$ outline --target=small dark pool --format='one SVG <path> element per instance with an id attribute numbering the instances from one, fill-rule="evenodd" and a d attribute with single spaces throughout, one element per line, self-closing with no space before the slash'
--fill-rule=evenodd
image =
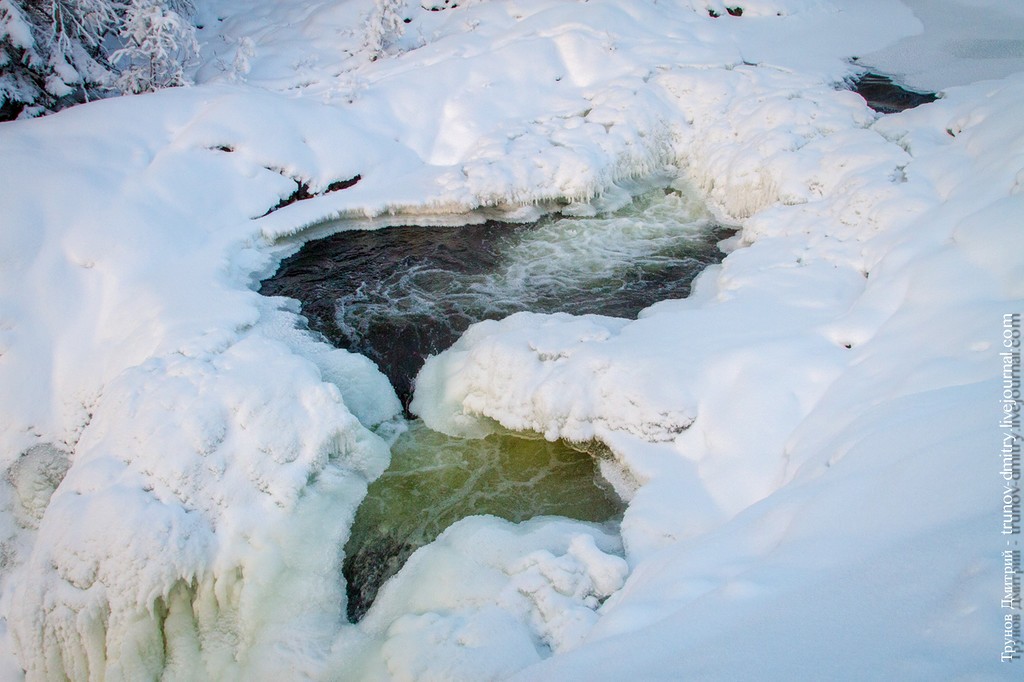
<path id="1" fill-rule="evenodd" d="M 867 72 L 853 81 L 852 90 L 864 98 L 869 107 L 883 114 L 894 113 L 935 101 L 938 96 L 934 93 L 913 91 L 905 88 L 893 81 L 891 77 L 871 72 Z"/>

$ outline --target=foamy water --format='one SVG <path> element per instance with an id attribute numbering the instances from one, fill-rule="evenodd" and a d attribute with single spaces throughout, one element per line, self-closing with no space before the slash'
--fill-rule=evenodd
<path id="1" fill-rule="evenodd" d="M 649 193 L 611 216 L 588 218 L 553 217 L 532 225 L 496 223 L 458 227 L 405 227 L 366 231 L 346 231 L 311 243 L 283 263 L 278 273 L 263 285 L 262 293 L 286 295 L 300 300 L 310 325 L 337 345 L 366 355 L 375 361 L 392 382 L 404 404 L 408 404 L 412 380 L 426 356 L 445 350 L 474 321 L 501 318 L 518 311 L 588 313 L 630 317 L 656 301 L 687 296 L 693 278 L 708 264 L 722 259 L 716 244 L 727 232 L 711 221 L 700 202 L 680 192 L 669 190 Z"/>
<path id="2" fill-rule="evenodd" d="M 552 217 L 530 226 L 495 222 L 459 227 L 399 227 L 376 230 L 349 230 L 311 243 L 283 263 L 277 275 L 263 283 L 263 293 L 299 298 L 311 328 L 324 334 L 331 342 L 372 358 L 392 382 L 404 404 L 411 398 L 412 381 L 427 356 L 445 350 L 474 321 L 501 318 L 519 311 L 586 313 L 631 317 L 654 302 L 688 295 L 693 278 L 707 265 L 722 259 L 716 244 L 729 232 L 712 222 L 699 201 L 677 190 L 661 190 L 646 194 L 612 215 L 586 218 Z M 587 521 L 615 523 L 624 506 L 598 472 L 594 453 L 520 434 L 494 435 L 482 440 L 464 440 L 437 434 L 415 419 L 392 449 L 392 466 L 373 484 L 359 509 L 345 551 L 344 573 L 348 589 L 348 616 L 360 619 L 385 581 L 399 570 L 412 552 L 436 538 L 446 527 L 466 516 L 486 513 L 517 522 L 539 515 L 559 515 Z"/>

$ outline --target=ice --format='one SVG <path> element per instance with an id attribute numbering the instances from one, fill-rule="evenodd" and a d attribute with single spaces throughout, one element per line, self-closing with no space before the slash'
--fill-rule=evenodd
<path id="1" fill-rule="evenodd" d="M 863 64 L 882 67 L 908 85 L 929 90 L 937 90 L 959 85 L 965 85 L 979 80 L 1006 77 L 1019 71 L 1020 60 L 1024 57 L 1024 41 L 1020 37 L 1024 28 L 1024 9 L 1019 6 L 991 0 L 903 0 L 922 24 L 922 30 L 874 52 L 861 55 Z"/>
<path id="2" fill-rule="evenodd" d="M 617 538 L 595 525 L 553 517 L 541 517 L 515 525 L 493 517 L 473 516 L 455 523 L 434 542 L 414 553 L 396 580 L 387 583 L 358 627 L 360 636 L 351 633 L 339 640 L 329 671 L 359 679 L 423 679 L 502 678 L 554 652 L 576 647 L 598 617 L 595 612 L 601 601 L 622 585 L 627 569 Z"/>

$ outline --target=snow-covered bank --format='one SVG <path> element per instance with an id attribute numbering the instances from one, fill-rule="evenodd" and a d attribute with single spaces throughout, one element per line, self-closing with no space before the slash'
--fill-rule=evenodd
<path id="1" fill-rule="evenodd" d="M 880 121 L 856 96 L 833 88 L 848 72 L 847 58 L 883 48 L 920 27 L 903 4 L 887 1 L 750 0 L 737 18 L 721 2 L 473 2 L 437 13 L 406 3 L 412 20 L 381 59 L 330 67 L 334 23 L 295 19 L 279 32 L 255 30 L 284 18 L 284 9 L 223 1 L 211 6 L 225 26 L 204 49 L 228 35 L 238 47 L 231 69 L 208 71 L 201 87 L 89 104 L 41 120 L 0 125 L 0 434 L 3 612 L 13 654 L 31 678 L 122 679 L 469 678 L 520 674 L 534 679 L 803 677 L 928 679 L 971 674 L 999 679 L 1002 641 L 998 377 L 1003 314 L 1021 311 L 1022 76 L 950 91 L 942 101 Z M 288 247 L 272 242 L 330 216 L 526 209 L 612 195 L 616 178 L 673 171 L 700 189 L 720 216 L 743 223 L 743 246 L 701 279 L 693 298 L 657 304 L 637 321 L 521 315 L 476 327 L 425 373 L 417 403 L 427 419 L 450 431 L 479 425 L 478 415 L 555 435 L 605 440 L 619 459 L 606 469 L 631 498 L 621 541 L 585 524 L 547 518 L 516 527 L 483 518 L 463 521 L 412 559 L 359 626 L 346 625 L 338 556 L 367 481 L 383 471 L 399 405 L 380 373 L 363 359 L 328 347 L 297 329 L 293 305 L 250 290 Z M 358 176 L 355 185 L 264 214 L 304 182 L 314 194 Z M 371 11 L 368 2 L 310 4 L 308 17 Z M 283 64 L 304 72 L 300 82 L 280 78 Z"/>
<path id="2" fill-rule="evenodd" d="M 173 140 L 188 135 L 190 119 L 202 118 L 209 92 L 169 92 L 158 96 L 98 103 L 37 122 L 12 124 L 3 131 L 5 225 L 3 235 L 3 446 L 6 467 L 4 548 L 15 573 L 5 575 L 7 617 L 23 664 L 36 677 L 150 677 L 164 668 L 184 679 L 225 676 L 224 667 L 255 657 L 288 670 L 314 650 L 328 646 L 344 600 L 332 570 L 360 495 L 387 463 L 387 444 L 371 431 L 394 419 L 400 407 L 382 376 L 364 359 L 325 347 L 293 329 L 296 318 L 245 288 L 251 271 L 266 267 L 268 255 L 253 248 L 251 215 L 258 215 L 286 182 L 270 172 L 248 178 L 226 154 Z M 278 651 L 271 655 L 259 642 L 271 642 Z"/>
<path id="3" fill-rule="evenodd" d="M 825 675 L 830 679 L 863 679 L 865 662 L 877 677 L 924 679 L 983 672 L 998 677 L 1001 551 L 1008 545 L 1000 533 L 1001 365 L 1003 313 L 1020 312 L 1024 292 L 1022 170 L 1019 113 L 1024 107 L 1024 78 L 952 91 L 939 104 L 880 121 L 872 131 L 906 149 L 910 157 L 872 155 L 872 163 L 818 202 L 766 210 L 748 221 L 744 236 L 750 245 L 704 276 L 696 298 L 656 305 L 631 324 L 516 318 L 472 328 L 453 349 L 429 362 L 419 381 L 427 424 L 457 433 L 470 415 L 484 415 L 512 428 L 530 428 L 577 439 L 602 438 L 641 485 L 625 515 L 623 538 L 635 569 L 623 591 L 607 604 L 587 646 L 524 675 L 529 679 L 654 677 L 666 670 L 715 679 L 756 676 L 768 667 L 775 676 Z M 672 432 L 673 413 L 685 431 Z M 641 661 L 626 653 L 643 646 Z"/>

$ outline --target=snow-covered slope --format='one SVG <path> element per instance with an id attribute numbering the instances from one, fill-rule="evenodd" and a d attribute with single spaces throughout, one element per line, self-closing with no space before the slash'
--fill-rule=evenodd
<path id="1" fill-rule="evenodd" d="M 45 119 L 0 125 L 0 492 L 5 671 L 35 679 L 475 679 L 518 675 L 527 679 L 862 679 L 1011 678 L 1020 662 L 1001 664 L 1003 558 L 1000 406 L 1004 316 L 1024 308 L 1023 75 L 948 90 L 937 103 L 882 119 L 835 85 L 850 73 L 847 58 L 878 53 L 923 25 L 894 0 L 749 0 L 740 16 L 718 0 L 471 1 L 439 12 L 400 2 L 403 34 L 397 34 L 385 4 L 359 0 L 302 4 L 221 0 L 204 6 L 202 86 L 82 105 Z M 294 302 L 261 298 L 251 287 L 307 235 L 300 230 L 330 217 L 381 216 L 377 224 L 468 213 L 528 217 L 539 209 L 619 202 L 617 180 L 671 174 L 703 195 L 715 213 L 743 230 L 732 254 L 702 276 L 691 299 L 658 303 L 634 321 L 523 314 L 478 325 L 423 370 L 414 406 L 435 429 L 477 433 L 493 421 L 576 440 L 601 439 L 615 454 L 602 468 L 630 500 L 620 539 L 587 524 L 544 518 L 516 526 L 492 519 L 466 519 L 413 557 L 358 626 L 346 624 L 338 567 L 342 545 L 367 482 L 384 470 L 401 408 L 373 364 L 299 331 Z M 302 184 L 316 197 L 273 210 Z"/>
<path id="2" fill-rule="evenodd" d="M 888 156 L 882 148 L 823 200 L 764 210 L 745 224 L 747 246 L 705 275 L 695 299 L 657 304 L 632 323 L 519 316 L 477 326 L 421 372 L 417 405 L 433 427 L 459 433 L 471 414 L 572 439 L 598 438 L 611 445 L 630 478 L 640 483 L 623 522 L 623 540 L 634 571 L 622 591 L 608 601 L 587 645 L 523 676 L 532 679 L 656 677 L 669 669 L 701 678 L 755 678 L 766 669 L 786 680 L 820 673 L 830 679 L 879 679 L 936 679 L 983 672 L 999 676 L 1003 613 L 999 580 L 1009 536 L 1001 535 L 1002 364 L 1003 314 L 1019 312 L 1024 291 L 1020 125 L 1024 79 L 949 92 L 937 106 L 880 121 L 870 131 L 896 148 Z M 857 139 L 855 148 L 836 150 L 838 158 L 854 159 L 866 141 Z"/>

